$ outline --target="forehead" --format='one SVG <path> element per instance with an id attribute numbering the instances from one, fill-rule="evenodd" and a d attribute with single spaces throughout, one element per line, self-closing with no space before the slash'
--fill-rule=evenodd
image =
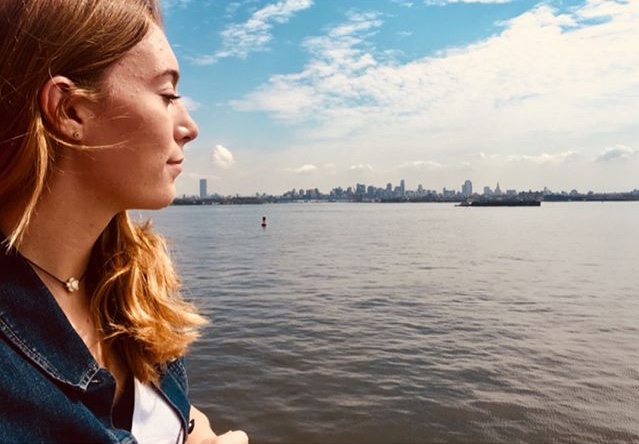
<path id="1" fill-rule="evenodd" d="M 116 83 L 127 82 L 144 83 L 159 82 L 169 80 L 174 83 L 178 81 L 175 75 L 178 71 L 178 62 L 163 32 L 157 26 L 153 26 L 148 34 L 126 54 L 107 72 L 104 80 L 108 83 Z"/>

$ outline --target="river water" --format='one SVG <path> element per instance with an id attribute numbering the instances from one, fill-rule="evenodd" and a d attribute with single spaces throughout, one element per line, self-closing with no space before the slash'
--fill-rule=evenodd
<path id="1" fill-rule="evenodd" d="M 450 204 L 357 204 L 335 203 L 174 207 L 142 214 L 153 217 L 156 228 L 170 239 L 187 295 L 211 321 L 187 360 L 193 402 L 209 415 L 216 431 L 243 428 L 255 443 L 310 443 L 563 442 L 586 443 L 639 442 L 639 202 L 622 203 L 544 203 L 538 208 L 457 208 Z M 260 227 L 262 215 L 267 217 L 268 227 Z"/>

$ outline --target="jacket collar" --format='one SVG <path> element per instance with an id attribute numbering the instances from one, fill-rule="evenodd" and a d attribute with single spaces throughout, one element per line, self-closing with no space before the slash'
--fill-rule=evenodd
<path id="1" fill-rule="evenodd" d="M 99 366 L 64 314 L 48 289 L 21 255 L 16 250 L 6 254 L 3 245 L 0 245 L 0 335 L 4 335 L 23 356 L 51 377 L 63 383 L 85 391 L 92 379 L 99 370 Z"/>

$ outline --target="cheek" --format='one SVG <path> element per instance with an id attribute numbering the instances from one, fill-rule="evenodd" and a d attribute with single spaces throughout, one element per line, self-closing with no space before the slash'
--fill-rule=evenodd
<path id="1" fill-rule="evenodd" d="M 129 138 L 126 142 L 135 148 L 140 148 L 144 147 L 145 150 L 150 149 L 159 153 L 164 152 L 170 148 L 173 141 L 173 122 L 166 110 L 162 113 L 148 113 L 138 118 L 135 123 L 131 122 L 123 132 L 128 133 Z"/>
<path id="2" fill-rule="evenodd" d="M 95 146 L 111 147 L 104 149 L 97 148 L 93 171 L 102 169 L 107 174 L 114 178 L 119 175 L 119 180 L 124 180 L 128 174 L 140 177 L 127 178 L 127 182 L 135 181 L 144 177 L 151 178 L 154 174 L 158 174 L 158 169 L 163 168 L 173 147 L 173 121 L 169 109 L 162 103 L 150 99 L 138 98 L 138 103 L 122 102 L 112 107 L 112 111 L 101 116 L 94 128 L 94 138 L 86 143 Z"/>
<path id="3" fill-rule="evenodd" d="M 104 113 L 97 118 L 95 128 L 93 132 L 96 137 L 106 139 L 104 145 L 113 144 L 127 144 L 136 145 L 145 140 L 172 137 L 173 129 L 171 111 L 155 94 L 145 93 L 123 97 L 108 104 Z"/>

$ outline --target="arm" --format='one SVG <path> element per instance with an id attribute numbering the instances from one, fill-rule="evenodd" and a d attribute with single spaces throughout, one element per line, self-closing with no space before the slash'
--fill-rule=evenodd
<path id="1" fill-rule="evenodd" d="M 242 431 L 230 431 L 221 435 L 216 435 L 211 428 L 209 420 L 204 414 L 195 407 L 191 406 L 190 413 L 190 419 L 194 421 L 194 427 L 192 431 L 188 436 L 186 443 L 189 444 L 248 444 L 248 436 Z"/>

